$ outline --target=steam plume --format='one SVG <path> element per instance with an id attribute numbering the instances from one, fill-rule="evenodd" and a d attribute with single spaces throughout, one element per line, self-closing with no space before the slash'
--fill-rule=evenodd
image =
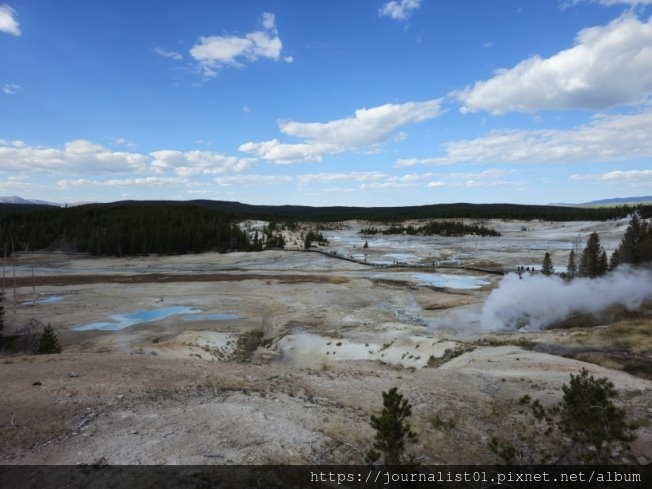
<path id="1" fill-rule="evenodd" d="M 521 280 L 517 274 L 508 274 L 487 299 L 481 311 L 481 328 L 489 330 L 514 329 L 520 327 L 531 329 L 540 329 L 565 318 L 572 313 L 597 313 L 611 306 L 622 305 L 631 310 L 639 308 L 642 302 L 652 297 L 652 271 L 645 269 L 635 269 L 626 267 L 596 279 L 580 278 L 567 282 L 558 277 L 548 277 L 541 275 L 523 275 Z"/>

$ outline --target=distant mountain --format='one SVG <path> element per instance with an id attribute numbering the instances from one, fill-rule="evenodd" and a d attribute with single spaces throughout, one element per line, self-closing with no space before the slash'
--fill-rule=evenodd
<path id="1" fill-rule="evenodd" d="M 582 203 L 552 203 L 548 205 L 555 206 L 577 207 L 586 206 L 609 206 L 614 205 L 629 204 L 652 203 L 652 196 L 640 196 L 638 197 L 630 197 L 618 198 L 604 199 L 598 200 Z"/>
<path id="2" fill-rule="evenodd" d="M 647 203 L 652 202 L 652 196 L 641 196 L 639 197 L 634 197 L 616 198 L 597 200 L 581 204 L 579 205 L 605 205 L 628 204 Z"/>
<path id="3" fill-rule="evenodd" d="M 0 196 L 0 203 L 11 204 L 28 204 L 47 205 L 60 207 L 60 204 L 55 203 L 51 202 L 33 199 L 25 199 L 21 197 L 17 196 L 10 196 L 4 197 Z"/>

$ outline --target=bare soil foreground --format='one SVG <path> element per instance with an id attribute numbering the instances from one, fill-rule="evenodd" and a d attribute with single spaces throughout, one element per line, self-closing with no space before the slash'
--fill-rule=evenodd
<path id="1" fill-rule="evenodd" d="M 608 376 L 620 393 L 617 401 L 640 426 L 630 454 L 621 456 L 622 463 L 652 463 L 652 300 L 644 300 L 636 310 L 615 305 L 597 314 L 572 313 L 554 328 L 486 329 L 477 321 L 484 304 L 503 279 L 500 275 L 454 269 L 379 268 L 319 254 L 278 250 L 255 253 L 208 254 L 165 257 L 103 258 L 57 254 L 21 254 L 5 268 L 5 334 L 28 328 L 32 317 L 55 327 L 64 353 L 55 355 L 3 354 L 0 360 L 0 464 L 205 464 L 358 463 L 374 439 L 368 416 L 381 410 L 381 393 L 395 386 L 413 405 L 412 427 L 420 436 L 413 450 L 423 463 L 493 463 L 497 461 L 486 445 L 492 436 L 514 437 L 519 399 L 526 394 L 548 406 L 561 398 L 561 386 L 583 367 L 598 377 Z M 462 260 L 477 267 L 530 265 L 539 263 L 546 249 L 551 249 L 556 266 L 563 267 L 574 238 L 598 228 L 605 235 L 605 247 L 614 246 L 627 222 L 566 224 L 496 223 L 505 238 L 485 238 L 444 245 L 419 237 L 370 241 L 367 259 L 408 261 L 414 264 Z M 353 227 L 327 232 L 331 250 L 354 256 L 364 243 Z M 13 293 L 15 263 L 16 301 Z"/>

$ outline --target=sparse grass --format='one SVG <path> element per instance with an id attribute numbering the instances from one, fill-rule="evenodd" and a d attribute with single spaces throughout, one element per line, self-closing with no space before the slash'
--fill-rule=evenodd
<path id="1" fill-rule="evenodd" d="M 489 337 L 485 338 L 482 338 L 472 343 L 473 345 L 478 346 L 488 346 L 492 347 L 505 346 L 516 346 L 521 347 L 525 349 L 533 349 L 537 344 L 537 343 L 529 339 L 522 337 L 518 337 L 514 338 L 510 337 L 504 337 L 500 338 L 494 337 Z"/>
<path id="2" fill-rule="evenodd" d="M 331 421 L 324 424 L 321 429 L 322 433 L 335 441 L 348 443 L 354 446 L 364 447 L 370 444 L 369 440 L 372 438 L 371 430 L 365 420 L 354 424 L 336 421 Z"/>
<path id="3" fill-rule="evenodd" d="M 458 423 L 458 421 L 455 416 L 452 416 L 447 419 L 438 411 L 433 413 L 429 418 L 430 425 L 435 429 L 441 431 L 449 431 L 455 428 Z"/>
<path id="4" fill-rule="evenodd" d="M 454 349 L 446 349 L 442 357 L 436 357 L 432 354 L 429 358 L 426 366 L 430 368 L 436 368 L 459 356 L 463 354 L 474 350 L 476 348 L 473 346 L 464 345 L 460 345 Z"/>
<path id="5" fill-rule="evenodd" d="M 606 326 L 571 331 L 569 335 L 560 339 L 560 355 L 600 365 L 605 367 L 623 371 L 647 379 L 652 379 L 652 318 L 641 318 L 640 315 L 649 315 L 649 310 L 643 310 L 632 314 L 639 317 L 622 319 Z"/>
<path id="6" fill-rule="evenodd" d="M 234 352 L 231 357 L 232 360 L 243 363 L 249 363 L 253 354 L 258 348 L 262 344 L 263 332 L 262 330 L 252 330 L 241 334 L 238 338 L 236 350 Z"/>

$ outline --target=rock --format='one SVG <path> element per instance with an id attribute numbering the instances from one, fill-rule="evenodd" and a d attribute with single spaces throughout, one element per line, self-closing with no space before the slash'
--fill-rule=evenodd
<path id="1" fill-rule="evenodd" d="M 71 371 L 67 374 L 69 378 L 74 378 L 79 377 L 79 375 L 78 373 L 74 371 Z"/>

